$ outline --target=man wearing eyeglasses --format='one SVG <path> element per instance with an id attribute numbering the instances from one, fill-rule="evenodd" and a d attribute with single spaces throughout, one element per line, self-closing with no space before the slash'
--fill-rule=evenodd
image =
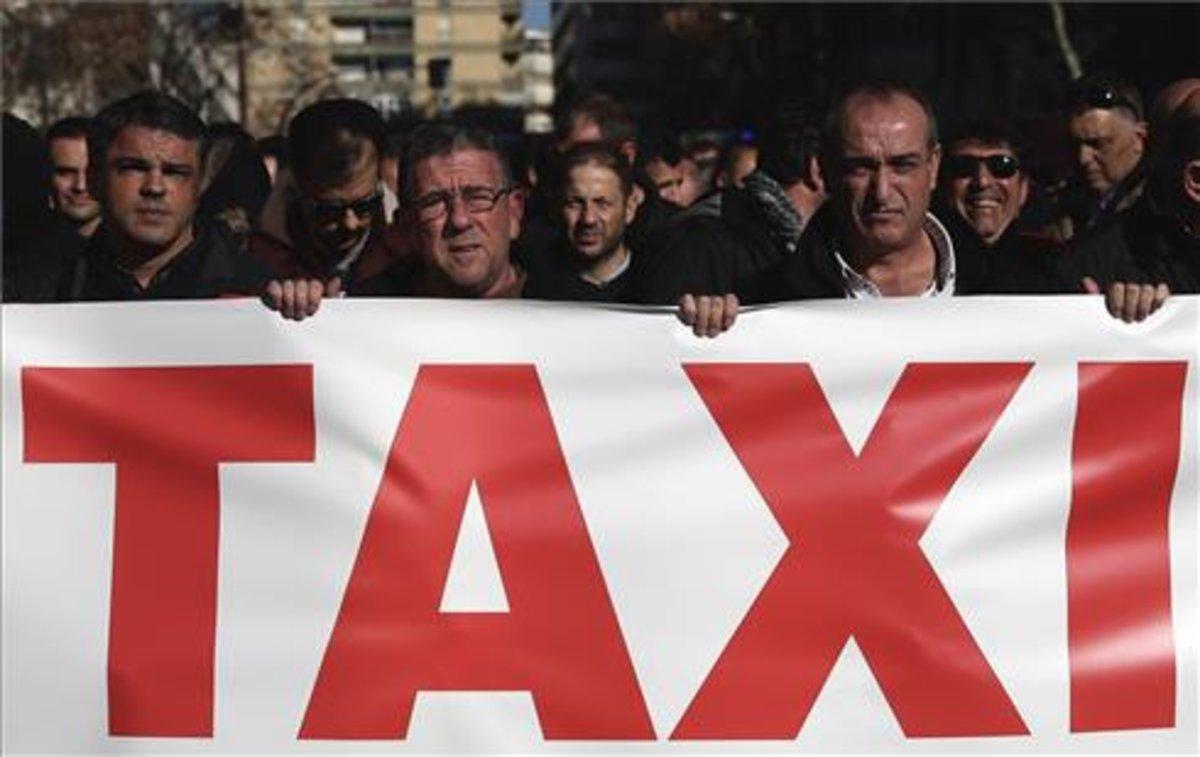
<path id="1" fill-rule="evenodd" d="M 1072 227 L 1067 236 L 1086 228 L 1102 225 L 1114 216 L 1132 207 L 1141 195 L 1145 184 L 1145 173 L 1143 161 L 1148 133 L 1141 98 L 1136 89 L 1127 83 L 1101 78 L 1085 78 L 1073 84 L 1068 94 L 1068 130 L 1075 152 L 1076 168 L 1085 196 L 1083 205 L 1072 213 Z"/>
<path id="2" fill-rule="evenodd" d="M 525 199 L 514 181 L 509 165 L 491 133 L 435 121 L 418 127 L 411 136 L 406 160 L 401 205 L 420 254 L 402 256 L 377 274 L 359 279 L 347 294 L 384 297 L 514 298 L 522 296 L 527 273 L 511 259 L 512 244 L 520 232 Z M 264 293 L 267 304 L 287 318 L 300 320 L 317 312 L 323 298 L 337 292 L 318 279 L 303 277 L 272 282 Z"/>
<path id="3" fill-rule="evenodd" d="M 405 258 L 362 285 L 356 293 L 375 296 L 410 296 L 493 299 L 522 297 L 527 273 L 511 259 L 512 243 L 520 233 L 525 198 L 514 182 L 510 166 L 491 133 L 483 130 L 434 121 L 413 131 L 405 164 L 402 204 L 412 225 L 419 254 Z"/>
<path id="4" fill-rule="evenodd" d="M 288 131 L 291 175 L 279 183 L 262 217 L 261 230 L 251 238 L 251 251 L 274 269 L 279 279 L 315 279 L 326 283 L 331 291 L 352 290 L 358 283 L 382 271 L 403 253 L 403 237 L 388 233 L 383 207 L 383 191 L 380 176 L 380 158 L 385 126 L 377 111 L 366 103 L 351 99 L 323 100 L 304 109 L 292 119 Z"/>

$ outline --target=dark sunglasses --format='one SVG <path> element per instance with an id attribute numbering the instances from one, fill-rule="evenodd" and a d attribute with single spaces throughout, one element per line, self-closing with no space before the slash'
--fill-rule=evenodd
<path id="1" fill-rule="evenodd" d="M 952 155 L 947 158 L 946 169 L 951 178 L 964 178 L 976 175 L 980 165 L 984 165 L 991 176 L 998 179 L 1007 179 L 1013 177 L 1020 169 L 1019 161 L 1015 156 L 1006 154 L 997 154 L 984 157 L 968 155 Z"/>
<path id="2" fill-rule="evenodd" d="M 312 215 L 320 220 L 331 221 L 344 217 L 345 213 L 349 211 L 359 218 L 365 218 L 372 214 L 377 209 L 382 198 L 382 193 L 377 191 L 365 197 L 349 202 L 308 202 L 307 207 Z"/>

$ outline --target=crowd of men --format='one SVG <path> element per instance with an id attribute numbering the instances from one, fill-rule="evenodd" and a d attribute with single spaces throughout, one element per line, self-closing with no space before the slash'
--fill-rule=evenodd
<path id="1" fill-rule="evenodd" d="M 177 299 L 254 295 L 289 319 L 309 317 L 331 296 L 511 298 L 673 305 L 698 335 L 714 336 L 733 326 L 740 305 L 819 298 L 1078 293 L 1102 294 L 1115 318 L 1144 320 L 1171 294 L 1200 291 L 1200 79 L 1179 80 L 1158 93 L 1148 113 L 1137 90 L 1119 81 L 1092 77 L 1075 82 L 1061 112 L 1073 152 L 1075 176 L 1062 187 L 1039 187 L 1028 167 L 1033 156 L 1008 121 L 957 119 L 963 126 L 944 138 L 929 99 L 915 88 L 894 82 L 863 83 L 844 90 L 820 121 L 784 117 L 755 140 L 697 140 L 685 150 L 645 142 L 617 100 L 600 94 L 585 98 L 564 114 L 548 154 L 515 170 L 497 134 L 449 121 L 431 121 L 400 129 L 363 101 L 320 100 L 293 116 L 283 136 L 255 140 L 237 124 L 206 124 L 182 102 L 160 91 L 143 91 L 112 103 L 90 118 L 65 118 L 40 135 L 18 118 L 4 116 L 4 300 L 26 302 Z"/>

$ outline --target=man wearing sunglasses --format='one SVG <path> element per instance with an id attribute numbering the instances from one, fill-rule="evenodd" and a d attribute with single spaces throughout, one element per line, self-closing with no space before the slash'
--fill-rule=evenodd
<path id="1" fill-rule="evenodd" d="M 365 102 L 349 99 L 334 99 L 317 102 L 298 113 L 289 124 L 288 137 L 291 177 L 281 180 L 263 215 L 262 230 L 251 238 L 251 251 L 274 269 L 281 279 L 316 279 L 327 283 L 332 291 L 354 289 L 360 282 L 380 272 L 403 254 L 403 237 L 387 233 L 380 173 L 380 158 L 385 126 L 377 111 Z"/>
<path id="2" fill-rule="evenodd" d="M 684 295 L 679 302 L 679 318 L 699 336 L 714 337 L 733 326 L 740 304 L 809 299 L 864 299 L 1062 291 L 1066 288 L 1055 271 L 1027 268 L 1024 260 L 984 254 L 973 232 L 956 233 L 954 228 L 966 226 L 941 219 L 928 211 L 942 156 L 933 108 L 921 92 L 897 82 L 873 82 L 849 90 L 830 110 L 822 136 L 820 172 L 830 197 L 801 234 L 795 252 L 773 266 L 741 278 L 731 294 L 719 295 Z"/>
<path id="3" fill-rule="evenodd" d="M 1073 84 L 1067 98 L 1068 130 L 1074 150 L 1077 175 L 1083 195 L 1082 204 L 1071 213 L 1072 228 L 1068 230 L 1068 237 L 1082 229 L 1102 225 L 1116 215 L 1132 207 L 1141 195 L 1145 184 L 1144 156 L 1148 134 L 1141 97 L 1131 84 L 1103 78 L 1085 78 Z"/>
<path id="4" fill-rule="evenodd" d="M 1020 163 L 1015 141 L 999 123 L 982 120 L 968 126 L 950 143 L 942 166 L 941 187 L 942 198 L 978 235 L 984 244 L 992 251 L 1007 251 L 1016 235 L 1010 233 L 1029 195 L 1029 180 Z"/>

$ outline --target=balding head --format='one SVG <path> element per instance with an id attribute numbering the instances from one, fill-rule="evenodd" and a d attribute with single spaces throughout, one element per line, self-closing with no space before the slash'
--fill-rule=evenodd
<path id="1" fill-rule="evenodd" d="M 1164 132 L 1171 117 L 1191 96 L 1200 91 L 1200 78 L 1185 78 L 1170 83 L 1159 92 L 1152 105 L 1149 114 L 1149 129 L 1150 151 L 1152 155 L 1160 150 L 1159 144 L 1165 136 Z"/>
<path id="2" fill-rule="evenodd" d="M 1162 89 L 1156 97 L 1152 105 L 1149 116 L 1151 125 L 1164 124 L 1177 109 L 1196 92 L 1200 92 L 1200 78 L 1186 78 L 1172 82 Z"/>
<path id="3" fill-rule="evenodd" d="M 1163 146 L 1162 176 L 1168 183 L 1163 188 L 1168 192 L 1164 196 L 1177 198 L 1179 215 L 1188 225 L 1194 234 L 1200 234 L 1200 89 L 1197 89 L 1179 103 L 1164 126 L 1164 132 L 1161 142 Z"/>

